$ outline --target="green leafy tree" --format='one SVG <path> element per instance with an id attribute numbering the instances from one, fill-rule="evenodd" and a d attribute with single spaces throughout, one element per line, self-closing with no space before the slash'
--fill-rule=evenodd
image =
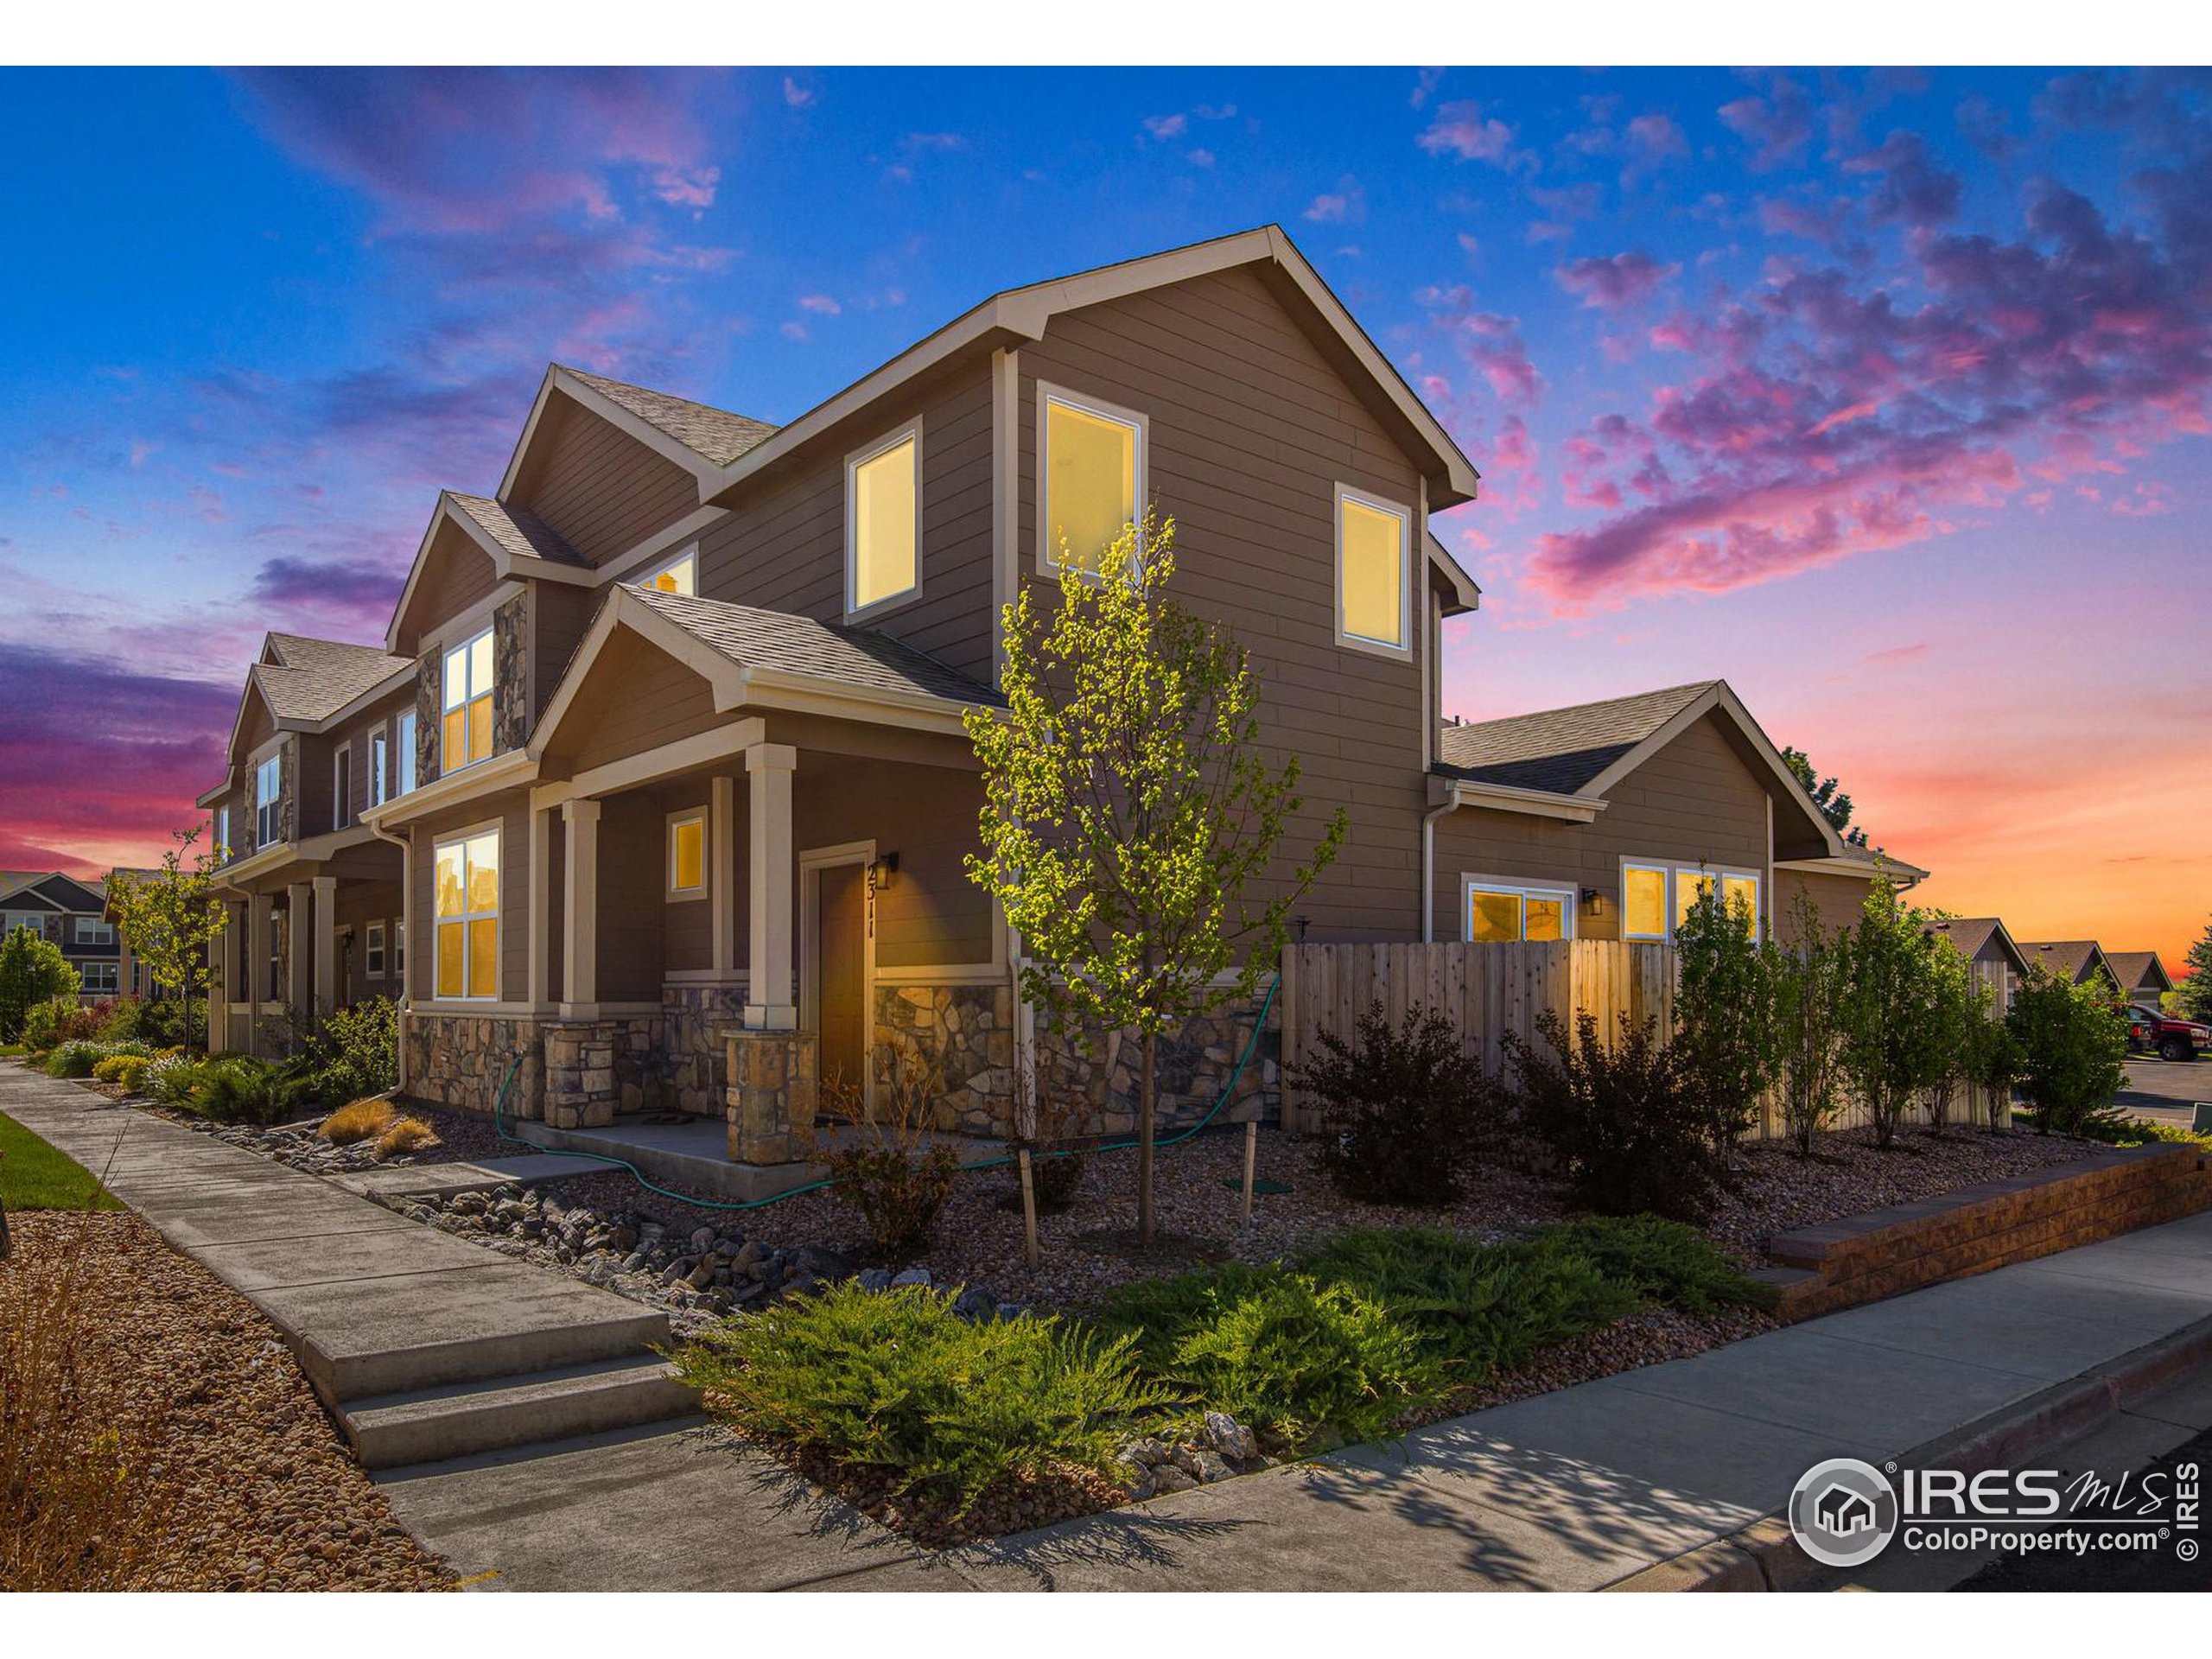
<path id="1" fill-rule="evenodd" d="M 2036 1109 L 2043 1131 L 2076 1134 L 2107 1109 L 2126 1079 L 2126 1026 L 2100 983 L 2078 984 L 2037 964 L 2017 988 L 2006 1022 L 2019 1051 L 2019 1087 Z"/>
<path id="2" fill-rule="evenodd" d="M 204 997 L 213 976 L 211 948 L 227 926 L 226 907 L 213 893 L 214 874 L 224 851 L 213 847 L 194 852 L 204 825 L 174 833 L 176 845 L 164 854 L 160 869 L 143 876 L 118 876 L 108 894 L 123 936 L 146 968 L 153 985 L 175 991 L 183 1001 L 182 1043 L 188 1052 L 193 1045 L 192 1003 L 195 996 Z"/>
<path id="3" fill-rule="evenodd" d="M 1993 1132 L 2004 1128 L 2012 1091 L 2019 1077 L 2023 1063 L 2022 1052 L 2005 1016 L 1995 1013 L 1992 997 L 1986 993 L 1979 999 L 1975 1019 L 1968 1024 L 1965 1065 L 1968 1080 L 1985 1095 L 1987 1128 Z"/>
<path id="4" fill-rule="evenodd" d="M 1934 1049 L 1933 1068 L 1923 1091 L 1931 1131 L 1940 1133 L 1947 1127 L 1953 1102 L 1970 1080 L 1971 1040 L 1975 1025 L 1986 1018 L 1987 990 L 1974 979 L 1969 963 L 1955 950 L 1946 947 L 1931 952 L 1929 1011 Z"/>
<path id="5" fill-rule="evenodd" d="M 2212 922 L 2209 922 L 2202 937 L 2190 947 L 2184 959 L 2185 977 L 2177 986 L 2175 995 L 2178 997 L 2182 1011 L 2193 1020 L 2212 1021 Z"/>
<path id="6" fill-rule="evenodd" d="M 1808 893 L 1800 891 L 1792 906 L 1792 935 L 1798 942 L 1795 949 L 1777 950 L 1773 959 L 1774 1023 L 1778 1093 L 1785 1131 L 1801 1156 L 1810 1156 L 1815 1136 L 1832 1122 L 1841 1105 L 1844 1004 L 1847 987 L 1846 951 L 1837 936 L 1827 927 Z"/>
<path id="7" fill-rule="evenodd" d="M 1674 1049 L 1688 1080 L 1707 1096 L 1707 1107 L 1723 1144 L 1731 1144 L 1758 1122 L 1778 1065 L 1774 951 L 1756 940 L 1756 916 L 1745 899 L 1726 904 L 1714 881 L 1694 902 L 1675 933 L 1680 977 L 1675 997 Z"/>
<path id="8" fill-rule="evenodd" d="M 1840 791 L 1840 780 L 1834 776 L 1821 778 L 1805 752 L 1792 747 L 1781 752 L 1783 761 L 1806 789 L 1816 806 L 1849 846 L 1864 847 L 1868 843 L 1865 830 L 1850 826 L 1853 808 L 1853 798 Z"/>
<path id="9" fill-rule="evenodd" d="M 1167 595 L 1174 569 L 1174 524 L 1130 524 L 1087 572 L 1064 546 L 1058 607 L 1047 612 L 1027 587 L 1005 611 L 1004 713 L 970 711 L 966 724 L 981 760 L 987 802 L 979 824 L 984 854 L 967 859 L 969 876 L 996 898 L 1024 942 L 1023 988 L 1056 1025 L 1134 1030 L 1139 1040 L 1139 1235 L 1151 1241 L 1158 1038 L 1236 998 L 1249 998 L 1281 951 L 1290 910 L 1340 849 L 1347 819 L 1339 810 L 1302 864 L 1284 874 L 1272 868 L 1288 819 L 1300 809 L 1296 757 L 1274 768 L 1258 747 L 1260 688 L 1243 650 L 1226 628 L 1200 620 Z"/>
<path id="10" fill-rule="evenodd" d="M 4 941 L 0 941 L 0 1039 L 12 1043 L 21 1039 L 26 1017 L 32 1007 L 57 997 L 79 995 L 81 977 L 56 945 L 27 926 L 10 930 Z"/>
<path id="11" fill-rule="evenodd" d="M 1929 932 L 1925 913 L 1901 902 L 1892 883 L 1875 881 L 1857 923 L 1842 938 L 1847 986 L 1843 1001 L 1842 1073 L 1853 1093 L 1866 1106 L 1878 1147 L 1890 1147 L 1913 1099 L 1933 1084 L 1949 1063 L 1937 1014 L 1942 983 L 1936 954 L 1956 955 Z"/>

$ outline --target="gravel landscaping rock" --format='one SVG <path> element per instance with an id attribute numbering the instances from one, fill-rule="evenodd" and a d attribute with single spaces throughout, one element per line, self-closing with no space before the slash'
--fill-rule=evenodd
<path id="1" fill-rule="evenodd" d="M 275 1328 L 247 1301 L 188 1259 L 175 1253 L 134 1213 L 86 1215 L 26 1214 L 11 1217 L 16 1258 L 0 1268 L 0 1319 L 5 1319 L 10 1287 L 25 1281 L 27 1264 L 41 1254 L 77 1253 L 85 1264 L 82 1339 L 105 1414 L 145 1432 L 151 1444 L 134 1498 L 145 1523 L 144 1552 L 122 1590 L 429 1590 L 451 1587 L 451 1575 L 397 1522 L 383 1497 L 353 1459 Z"/>

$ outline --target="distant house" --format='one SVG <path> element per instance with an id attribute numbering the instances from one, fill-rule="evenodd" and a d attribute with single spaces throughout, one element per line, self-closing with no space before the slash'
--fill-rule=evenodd
<path id="1" fill-rule="evenodd" d="M 91 1001 L 118 995 L 122 987 L 120 955 L 116 929 L 105 916 L 105 893 L 102 884 L 86 882 L 60 872 L 0 871 L 0 935 L 26 927 L 56 945 L 80 974 L 83 1000 Z"/>
<path id="2" fill-rule="evenodd" d="M 2019 942 L 2020 953 L 2031 966 L 2042 966 L 2076 985 L 2101 979 L 2115 998 L 2126 994 L 2122 982 L 2097 943 L 2094 939 L 2045 942 Z"/>
<path id="3" fill-rule="evenodd" d="M 2105 961 L 2121 987 L 2123 996 L 2132 1002 L 2139 1002 L 2158 1009 L 2162 995 L 2176 988 L 2156 951 L 2105 952 Z"/>
<path id="4" fill-rule="evenodd" d="M 1997 993 L 1997 1012 L 2009 1008 L 2014 989 L 2027 970 L 2027 960 L 1999 918 L 1950 918 L 1930 923 L 1929 932 L 1945 940 L 1973 965 Z"/>

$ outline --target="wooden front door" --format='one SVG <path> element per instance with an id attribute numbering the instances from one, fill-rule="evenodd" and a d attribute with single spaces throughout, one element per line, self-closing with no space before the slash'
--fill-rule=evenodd
<path id="1" fill-rule="evenodd" d="M 817 938 L 815 952 L 821 1074 L 824 1082 L 840 1078 L 852 1090 L 862 1088 L 865 1077 L 867 1020 L 865 1003 L 866 926 L 866 867 L 857 862 L 823 866 L 818 871 Z"/>

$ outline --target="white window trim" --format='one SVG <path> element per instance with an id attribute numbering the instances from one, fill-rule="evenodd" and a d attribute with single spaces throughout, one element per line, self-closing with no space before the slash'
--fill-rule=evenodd
<path id="1" fill-rule="evenodd" d="M 1617 901 L 1621 906 L 1620 937 L 1625 941 L 1665 942 L 1672 938 L 1673 896 L 1674 891 L 1673 866 L 1655 860 L 1624 858 L 1621 861 Z M 1627 896 L 1627 876 L 1631 870 L 1655 873 L 1662 878 L 1662 931 L 1657 933 L 1641 933 L 1630 931 Z"/>
<path id="2" fill-rule="evenodd" d="M 674 811 L 666 815 L 664 842 L 664 899 L 671 903 L 703 900 L 708 897 L 712 883 L 712 846 L 707 807 L 700 806 Z M 679 888 L 676 884 L 676 841 L 678 827 L 688 823 L 698 823 L 701 838 L 701 885 L 695 888 Z"/>
<path id="3" fill-rule="evenodd" d="M 279 844 L 282 827 L 281 819 L 284 772 L 283 743 L 280 738 L 270 749 L 252 758 L 250 763 L 250 803 L 254 819 L 256 850 Z M 262 771 L 273 762 L 276 767 L 276 791 L 274 798 L 264 803 L 260 793 Z M 276 816 L 272 828 L 278 832 L 264 836 L 262 812 L 266 810 Z"/>
<path id="4" fill-rule="evenodd" d="M 404 992 L 407 935 L 407 918 L 403 916 L 392 918 L 389 938 L 391 942 L 390 977 L 401 981 Z"/>
<path id="5" fill-rule="evenodd" d="M 1540 880 L 1529 878 L 1497 876 L 1463 872 L 1459 879 L 1461 942 L 1471 942 L 1471 893 L 1475 890 L 1515 893 L 1523 899 L 1522 925 L 1525 937 L 1527 900 L 1531 898 L 1557 899 L 1562 901 L 1562 940 L 1571 940 L 1578 937 L 1576 924 L 1580 895 L 1579 886 L 1567 882 Z"/>
<path id="6" fill-rule="evenodd" d="M 698 597 L 698 563 L 699 543 L 695 541 L 629 579 L 632 585 L 651 588 L 660 576 L 688 563 L 691 565 L 691 594 L 680 596 Z"/>
<path id="7" fill-rule="evenodd" d="M 369 747 L 368 800 L 372 807 L 384 805 L 388 798 L 391 740 L 387 731 L 380 729 L 371 734 Z"/>
<path id="8" fill-rule="evenodd" d="M 99 918 L 79 916 L 73 918 L 73 942 L 79 944 L 111 945 L 115 941 L 112 925 Z"/>
<path id="9" fill-rule="evenodd" d="M 334 833 L 348 827 L 352 779 L 350 775 L 353 746 L 350 740 L 336 746 L 332 754 L 332 780 L 333 791 L 331 825 Z"/>
<path id="10" fill-rule="evenodd" d="M 364 937 L 364 973 L 366 977 L 382 979 L 388 976 L 385 924 L 380 920 L 366 923 Z"/>
<path id="11" fill-rule="evenodd" d="M 848 624 L 867 620 L 919 600 L 923 596 L 925 557 L 924 537 L 923 416 L 919 414 L 874 442 L 848 454 L 844 465 L 844 532 L 845 560 L 844 620 Z M 856 476 L 860 467 L 910 440 L 912 443 L 914 475 L 913 579 L 910 586 L 861 606 L 856 605 L 858 549 L 857 543 Z"/>
<path id="12" fill-rule="evenodd" d="M 474 1007 L 500 1001 L 503 986 L 505 948 L 504 903 L 507 869 L 504 821 L 494 819 L 447 832 L 433 839 L 430 874 L 433 946 L 430 961 L 431 999 L 440 1004 L 467 1004 Z M 442 925 L 462 923 L 464 947 L 461 979 L 464 988 L 468 982 L 471 949 L 467 923 L 489 918 L 499 923 L 499 947 L 495 952 L 493 991 L 488 995 L 474 996 L 465 991 L 449 995 L 440 991 L 436 982 L 438 967 L 437 928 Z M 492 912 L 478 912 L 467 909 L 468 884 L 465 848 L 467 842 L 490 835 L 497 839 L 499 846 L 499 893 Z M 436 865 L 440 851 L 454 844 L 463 847 L 463 909 L 457 916 L 440 916 L 436 905 Z"/>
<path id="13" fill-rule="evenodd" d="M 394 771 L 392 799 L 411 792 L 416 786 L 417 758 L 416 753 L 418 720 L 416 710 L 408 709 L 402 712 L 395 721 L 394 739 L 402 756 L 402 762 Z"/>
<path id="14" fill-rule="evenodd" d="M 447 701 L 447 676 L 452 658 L 458 653 L 466 664 L 473 656 L 474 645 L 479 639 L 492 639 L 495 630 L 488 623 L 455 641 L 439 645 L 439 708 L 438 749 L 440 777 L 448 776 L 484 763 L 497 754 L 497 708 L 495 687 L 486 686 L 480 695 L 472 681 L 460 706 L 464 713 L 464 730 L 467 729 L 466 710 L 479 695 L 493 696 L 493 741 L 485 754 L 473 757 L 459 766 L 450 764 L 445 744 L 446 718 L 454 709 Z M 493 680 L 497 678 L 496 645 L 493 641 Z"/>
<path id="15" fill-rule="evenodd" d="M 213 809 L 211 828 L 214 845 L 212 849 L 219 859 L 227 861 L 232 854 L 230 840 L 230 807 L 226 803 Z"/>
<path id="16" fill-rule="evenodd" d="M 1135 436 L 1133 471 L 1133 519 L 1141 522 L 1148 498 L 1149 418 L 1146 414 L 1039 379 L 1035 384 L 1036 431 L 1034 462 L 1037 567 L 1041 573 L 1057 578 L 1060 572 L 1049 533 L 1049 410 L 1053 403 L 1135 428 Z M 1103 571 L 1081 570 L 1078 574 L 1092 581 L 1103 579 Z M 1141 539 L 1136 551 L 1143 551 Z"/>
<path id="17" fill-rule="evenodd" d="M 1751 882 L 1754 887 L 1753 938 L 1756 943 L 1764 939 L 1766 888 L 1762 874 L 1758 870 L 1707 863 L 1669 863 L 1657 859 L 1622 859 L 1619 892 L 1621 909 L 1621 938 L 1627 941 L 1670 943 L 1675 935 L 1679 882 L 1682 876 L 1710 876 L 1717 882 L 1726 877 Z M 1626 876 L 1630 869 L 1656 872 L 1665 878 L 1664 914 L 1667 918 L 1666 931 L 1662 934 L 1632 933 L 1628 931 Z"/>
<path id="18" fill-rule="evenodd" d="M 1332 599 L 1337 645 L 1402 660 L 1411 658 L 1413 647 L 1411 620 L 1411 550 L 1415 516 L 1408 505 L 1339 482 L 1335 485 L 1332 506 L 1333 581 Z M 1344 621 L 1344 506 L 1349 502 L 1394 517 L 1400 524 L 1399 575 L 1399 644 L 1349 632 Z"/>

